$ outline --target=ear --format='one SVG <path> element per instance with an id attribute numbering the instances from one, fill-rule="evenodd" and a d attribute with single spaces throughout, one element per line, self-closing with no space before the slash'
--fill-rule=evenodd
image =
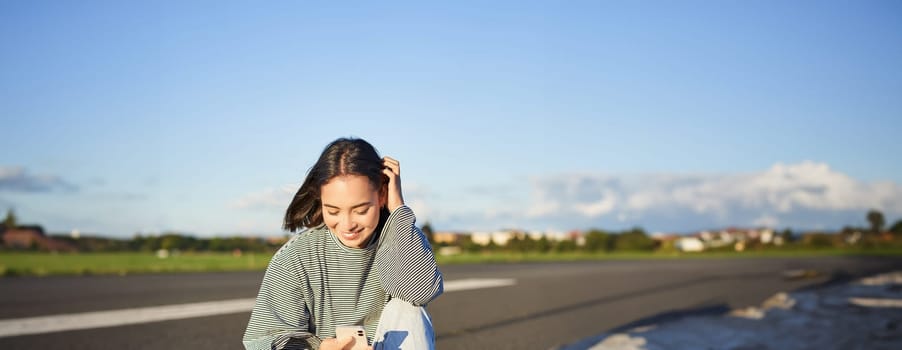
<path id="1" fill-rule="evenodd" d="M 378 196 L 378 200 L 379 208 L 384 208 L 387 204 L 387 199 L 388 185 L 387 183 L 383 183 L 380 187 Z"/>

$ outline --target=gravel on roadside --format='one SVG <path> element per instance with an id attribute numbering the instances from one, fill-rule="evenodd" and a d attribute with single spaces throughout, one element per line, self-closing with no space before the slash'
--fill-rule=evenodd
<path id="1" fill-rule="evenodd" d="M 789 293 L 777 293 L 759 306 L 733 310 L 720 315 L 697 315 L 634 328 L 625 331 L 602 334 L 559 349 L 564 350 L 641 350 L 678 349 L 902 349 L 902 270 L 864 278 L 847 283 Z"/>

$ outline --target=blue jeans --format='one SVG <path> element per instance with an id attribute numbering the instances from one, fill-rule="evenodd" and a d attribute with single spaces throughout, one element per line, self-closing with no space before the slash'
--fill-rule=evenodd
<path id="1" fill-rule="evenodd" d="M 377 329 L 374 346 L 374 350 L 434 350 L 434 332 L 431 320 L 425 308 L 421 306 L 416 306 L 395 297 L 387 303 L 382 312 Z"/>

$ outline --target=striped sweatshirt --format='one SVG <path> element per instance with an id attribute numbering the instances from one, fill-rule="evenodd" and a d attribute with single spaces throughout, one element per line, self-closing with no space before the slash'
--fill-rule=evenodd
<path id="1" fill-rule="evenodd" d="M 390 298 L 398 298 L 416 305 L 425 305 L 443 292 L 443 280 L 425 235 L 415 225 L 415 216 L 410 208 L 403 205 L 393 211 L 367 247 L 359 249 L 344 246 L 324 224 L 295 235 L 275 253 L 265 273 L 243 340 L 246 349 L 318 349 L 322 339 L 335 337 L 335 327 L 343 325 L 363 325 L 367 332 L 368 340 L 372 343 L 382 310 Z"/>

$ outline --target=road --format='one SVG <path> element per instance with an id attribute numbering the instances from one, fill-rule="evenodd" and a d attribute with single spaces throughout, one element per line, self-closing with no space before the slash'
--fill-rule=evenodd
<path id="1" fill-rule="evenodd" d="M 470 279 L 514 279 L 515 285 L 447 292 L 428 306 L 434 321 L 438 349 L 547 349 L 579 340 L 638 320 L 680 312 L 706 311 L 755 305 L 777 292 L 815 286 L 832 278 L 853 277 L 902 268 L 902 258 L 832 258 L 817 258 L 658 260 L 442 266 L 446 281 Z M 0 321 L 30 317 L 247 298 L 255 297 L 263 272 L 160 275 L 21 278 L 0 279 Z M 228 314 L 110 327 L 1 337 L 1 349 L 118 349 L 241 349 L 241 338 L 249 316 L 249 311 Z M 786 279 L 782 272 L 797 269 L 810 269 L 822 272 L 820 276 L 802 279 Z"/>

